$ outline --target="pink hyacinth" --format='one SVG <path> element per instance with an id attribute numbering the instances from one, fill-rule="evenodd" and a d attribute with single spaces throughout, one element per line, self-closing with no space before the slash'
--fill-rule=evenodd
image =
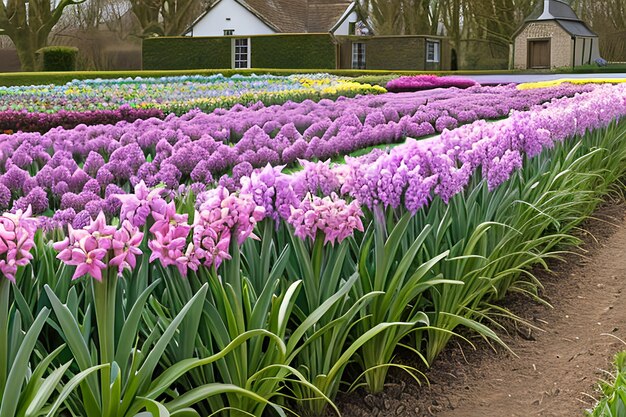
<path id="1" fill-rule="evenodd" d="M 76 279 L 84 275 L 89 274 L 98 281 L 102 281 L 102 270 L 106 268 L 106 264 L 102 261 L 105 257 L 107 253 L 107 250 L 99 247 L 99 243 L 97 239 L 90 235 L 88 235 L 78 241 L 76 247 L 72 249 L 72 254 L 71 261 L 66 263 L 77 267 L 73 276 L 72 279 Z"/>
<path id="2" fill-rule="evenodd" d="M 188 222 L 188 214 L 180 214 L 176 213 L 176 208 L 174 202 L 172 201 L 164 207 L 163 212 L 152 212 L 152 216 L 155 221 L 149 231 L 154 234 L 158 232 L 162 235 L 166 235 L 172 227 L 188 227 L 187 220 Z M 189 229 L 187 229 L 188 234 Z"/>
<path id="3" fill-rule="evenodd" d="M 134 194 L 115 194 L 114 197 L 118 199 L 122 203 L 120 219 L 125 220 L 129 220 L 134 227 L 143 227 L 146 223 L 149 216 L 153 213 L 164 213 L 167 205 L 166 201 L 161 197 L 165 189 L 161 188 L 157 188 L 150 190 L 142 180 L 134 187 Z"/>
<path id="4" fill-rule="evenodd" d="M 113 258 L 109 261 L 109 265 L 116 266 L 118 267 L 118 274 L 121 274 L 124 269 L 134 269 L 136 265 L 136 256 L 143 254 L 139 247 L 143 239 L 144 234 L 141 232 L 126 219 L 122 224 L 121 228 L 115 232 L 112 241 Z"/>
<path id="5" fill-rule="evenodd" d="M 150 263 L 158 259 L 164 267 L 172 266 L 176 266 L 183 275 L 186 275 L 188 262 L 183 262 L 182 258 L 185 257 L 185 249 L 187 245 L 187 240 L 191 227 L 187 222 L 187 215 L 181 215 L 176 213 L 174 203 L 170 203 L 166 208 L 162 215 L 155 215 L 155 223 L 150 230 L 154 238 L 149 241 L 148 245 L 152 252 L 150 258 Z"/>
<path id="6" fill-rule="evenodd" d="M 102 271 L 110 267 L 117 269 L 118 275 L 121 275 L 124 269 L 133 269 L 136 265 L 136 256 L 142 254 L 139 247 L 144 235 L 128 220 L 123 221 L 120 229 L 106 224 L 105 215 L 101 212 L 96 219 L 92 219 L 90 224 L 81 229 L 74 229 L 68 224 L 68 236 L 63 240 L 53 244 L 54 249 L 60 253 L 56 256 L 66 265 L 77 266 L 72 279 L 76 279 L 84 275 L 89 275 L 98 281 L 102 281 Z"/>
<path id="7" fill-rule="evenodd" d="M 315 241 L 318 232 L 324 235 L 324 244 L 329 243 L 334 244 L 336 241 L 340 243 L 348 237 L 353 235 L 355 230 L 364 231 L 362 220 L 363 214 L 357 201 L 353 201 L 349 204 L 334 193 L 329 196 L 322 198 L 316 196 L 306 195 L 298 207 L 291 207 L 291 215 L 287 221 L 295 228 L 295 235 L 303 239 L 308 237 Z"/>
<path id="8" fill-rule="evenodd" d="M 195 215 L 195 220 L 193 230 L 193 242 L 196 260 L 206 266 L 213 266 L 217 267 L 226 259 L 231 259 L 228 251 L 233 233 L 239 246 L 249 237 L 257 238 L 252 232 L 257 222 L 261 221 L 265 216 L 265 209 L 255 203 L 252 195 L 247 193 L 231 194 L 222 186 L 210 191 L 204 196 L 205 200 L 200 206 Z"/>
<path id="9" fill-rule="evenodd" d="M 27 265 L 33 257 L 30 252 L 34 245 L 34 237 L 37 227 L 37 220 L 31 217 L 32 210 L 29 205 L 26 211 L 18 210 L 14 213 L 4 213 L 0 218 L 0 270 L 5 277 L 15 283 L 15 276 L 18 267 Z"/>

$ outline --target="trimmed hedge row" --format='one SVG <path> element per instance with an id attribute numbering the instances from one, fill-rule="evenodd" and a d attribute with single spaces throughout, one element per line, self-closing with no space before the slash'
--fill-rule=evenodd
<path id="1" fill-rule="evenodd" d="M 336 47 L 330 35 L 308 34 L 282 35 L 251 37 L 251 65 L 255 67 L 266 67 L 302 69 L 321 68 L 335 69 L 337 65 L 336 58 Z"/>
<path id="2" fill-rule="evenodd" d="M 231 39 L 227 37 L 204 38 L 200 37 L 157 37 L 147 39 L 143 41 L 142 56 L 144 69 L 177 70 L 205 68 L 231 68 Z"/>
<path id="3" fill-rule="evenodd" d="M 151 38 L 144 40 L 142 52 L 143 56 L 143 68 L 150 70 L 190 69 L 208 69 L 231 68 L 233 50 L 232 45 L 233 39 L 241 37 L 227 36 L 219 37 L 171 37 Z M 269 35 L 249 36 L 251 52 L 251 67 L 266 67 L 304 69 L 336 69 L 336 46 L 330 34 L 289 34 L 287 35 Z"/>

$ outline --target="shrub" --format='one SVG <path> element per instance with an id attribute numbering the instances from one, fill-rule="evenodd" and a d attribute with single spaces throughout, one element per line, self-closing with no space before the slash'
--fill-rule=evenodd
<path id="1" fill-rule="evenodd" d="M 40 49 L 36 52 L 39 60 L 39 64 L 42 71 L 76 71 L 76 65 L 77 61 L 78 49 L 74 47 L 58 46 L 52 46 L 50 47 L 45 47 Z"/>

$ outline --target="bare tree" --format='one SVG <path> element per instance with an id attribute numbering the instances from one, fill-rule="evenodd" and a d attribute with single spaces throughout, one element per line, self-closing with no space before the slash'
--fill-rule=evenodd
<path id="1" fill-rule="evenodd" d="M 420 34 L 435 34 L 437 30 L 439 8 L 436 1 L 428 0 L 359 0 L 357 3 L 357 10 L 361 17 L 373 30 L 378 35 L 397 35 Z"/>
<path id="2" fill-rule="evenodd" d="M 130 0 L 132 10 L 141 25 L 142 31 L 141 37 L 158 36 L 177 36 L 182 35 L 185 30 L 207 4 L 212 1 L 200 0 Z"/>
<path id="3" fill-rule="evenodd" d="M 35 68 L 35 52 L 48 44 L 48 36 L 60 19 L 65 9 L 69 6 L 82 3 L 86 0 L 9 0 L 0 2 L 0 34 L 7 35 L 12 41 L 16 48 L 21 64 L 22 70 L 32 72 Z"/>

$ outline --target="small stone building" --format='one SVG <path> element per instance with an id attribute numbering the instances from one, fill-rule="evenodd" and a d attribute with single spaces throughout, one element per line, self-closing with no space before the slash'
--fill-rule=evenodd
<path id="1" fill-rule="evenodd" d="M 562 67 L 574 67 L 593 63 L 599 56 L 599 40 L 597 35 L 580 19 L 569 5 L 559 0 L 543 0 L 538 3 L 534 11 L 514 35 L 514 68 L 519 69 L 546 69 Z"/>

